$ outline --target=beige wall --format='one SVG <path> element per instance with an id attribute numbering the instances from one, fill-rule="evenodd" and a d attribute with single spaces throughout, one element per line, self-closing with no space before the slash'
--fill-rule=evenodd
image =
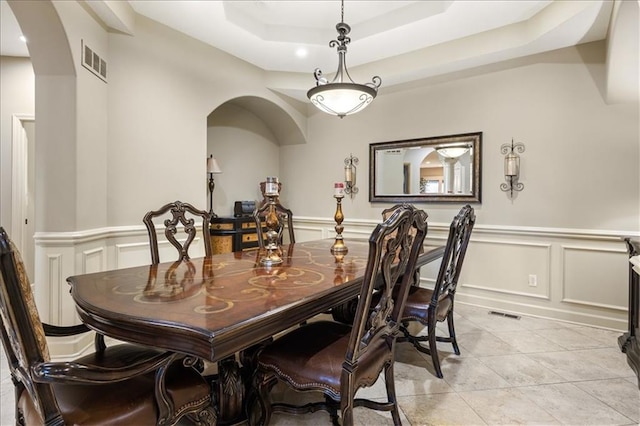
<path id="1" fill-rule="evenodd" d="M 208 206 L 206 185 L 207 129 L 207 117 L 225 102 L 243 96 L 254 96 L 267 99 L 286 111 L 296 120 L 303 121 L 303 115 L 265 87 L 263 71 L 223 52 L 212 48 L 142 17 L 137 17 L 135 37 L 110 33 L 109 46 L 111 73 L 109 84 L 108 208 L 109 226 L 137 224 L 146 211 L 175 199 L 188 200 L 195 205 Z M 255 190 L 255 182 L 240 181 L 245 187 L 237 188 L 237 194 L 221 175 L 218 188 L 226 203 L 247 196 L 248 192 Z M 252 151 L 245 143 L 242 155 L 255 161 L 256 155 L 264 150 L 261 146 Z M 227 140 L 231 146 L 243 145 L 241 137 Z M 228 204 L 223 210 L 229 211 Z"/>
<path id="2" fill-rule="evenodd" d="M 76 147 L 76 162 L 75 202 L 76 220 L 75 229 L 88 229 L 107 226 L 107 166 L 108 124 L 109 118 L 107 109 L 109 86 L 82 66 L 81 45 L 87 45 L 110 64 L 107 34 L 83 8 L 75 2 L 56 2 L 55 6 L 64 25 L 70 48 L 76 75 L 76 106 L 77 110 L 75 127 Z"/>
<path id="3" fill-rule="evenodd" d="M 278 176 L 280 171 L 279 152 L 280 146 L 276 137 L 264 121 L 253 113 L 235 104 L 227 103 L 216 109 L 209 117 L 207 131 L 207 151 L 215 156 L 223 172 L 214 176 L 216 184 L 214 194 L 214 212 L 220 216 L 233 216 L 234 201 L 249 200 L 261 201 L 262 197 L 258 183 L 265 180 L 266 176 Z M 281 201 L 286 204 L 287 185 L 282 190 Z"/>
<path id="4" fill-rule="evenodd" d="M 316 112 L 309 119 L 309 144 L 282 147 L 283 181 L 292 183 L 291 209 L 302 216 L 316 216 L 330 213 L 332 182 L 340 178 L 343 158 L 351 153 L 360 158 L 359 183 L 362 192 L 353 200 L 348 200 L 343 207 L 346 218 L 376 218 L 384 205 L 368 203 L 368 143 L 479 131 L 483 131 L 482 174 L 482 204 L 477 205 L 478 223 L 489 225 L 546 227 L 629 231 L 639 232 L 639 202 L 640 190 L 638 104 L 606 105 L 600 90 L 604 69 L 604 43 L 599 42 L 537 56 L 534 60 L 515 61 L 500 70 L 447 82 L 389 94 L 381 93 L 371 106 L 361 114 L 341 120 Z M 527 146 L 521 160 L 523 190 L 513 202 L 498 188 L 504 180 L 500 144 L 511 142 L 511 137 Z M 425 204 L 431 220 L 448 223 L 459 205 Z M 314 180 L 314 196 L 304 199 L 308 179 Z"/>
<path id="5" fill-rule="evenodd" d="M 10 233 L 12 220 L 11 184 L 12 158 L 12 116 L 18 114 L 34 116 L 35 110 L 35 88 L 33 68 L 28 58 L 7 57 L 1 56 L 0 61 L 0 183 L 0 224 Z"/>

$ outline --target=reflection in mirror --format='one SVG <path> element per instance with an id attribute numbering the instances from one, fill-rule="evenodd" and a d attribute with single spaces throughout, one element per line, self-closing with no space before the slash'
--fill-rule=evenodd
<path id="1" fill-rule="evenodd" d="M 370 144 L 370 181 L 369 185 L 370 201 L 395 202 L 418 202 L 422 201 L 455 202 L 480 202 L 481 158 L 481 148 L 482 132 Z"/>

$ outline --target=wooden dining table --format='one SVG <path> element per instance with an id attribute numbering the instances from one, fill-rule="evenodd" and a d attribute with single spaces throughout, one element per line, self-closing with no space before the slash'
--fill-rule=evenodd
<path id="1" fill-rule="evenodd" d="M 69 277 L 72 297 L 83 322 L 99 333 L 122 341 L 152 346 L 189 355 L 204 360 L 218 363 L 218 368 L 242 381 L 235 355 L 266 341 L 276 334 L 356 298 L 359 293 L 368 257 L 368 240 L 345 239 L 348 251 L 345 256 L 335 256 L 329 251 L 334 239 L 323 239 L 282 246 L 282 264 L 273 266 L 263 266 L 259 259 L 265 254 L 261 250 L 227 253 L 183 261 L 162 263 Z M 243 391 L 220 388 L 221 395 L 217 395 L 219 420 L 230 421 L 242 415 Z M 417 263 L 421 266 L 441 258 L 445 247 L 425 245 Z"/>

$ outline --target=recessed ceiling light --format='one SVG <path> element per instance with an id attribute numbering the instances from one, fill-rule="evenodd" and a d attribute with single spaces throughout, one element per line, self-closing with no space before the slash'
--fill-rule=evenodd
<path id="1" fill-rule="evenodd" d="M 27 40 L 25 36 L 22 35 L 19 37 L 20 41 L 21 41 L 25 43 L 27 42 Z"/>
<path id="2" fill-rule="evenodd" d="M 308 54 L 308 50 L 306 48 L 302 47 L 301 47 L 297 49 L 295 53 L 297 57 L 301 58 L 305 58 Z"/>

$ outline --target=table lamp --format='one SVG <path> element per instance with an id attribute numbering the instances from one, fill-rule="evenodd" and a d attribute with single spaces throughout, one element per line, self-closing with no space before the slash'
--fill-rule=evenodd
<path id="1" fill-rule="evenodd" d="M 209 207 L 210 205 L 209 213 L 211 218 L 216 218 L 217 216 L 213 211 L 213 193 L 215 185 L 213 175 L 222 173 L 222 172 L 215 158 L 211 154 L 207 159 L 207 172 L 209 175 L 208 185 L 209 195 Z"/>

